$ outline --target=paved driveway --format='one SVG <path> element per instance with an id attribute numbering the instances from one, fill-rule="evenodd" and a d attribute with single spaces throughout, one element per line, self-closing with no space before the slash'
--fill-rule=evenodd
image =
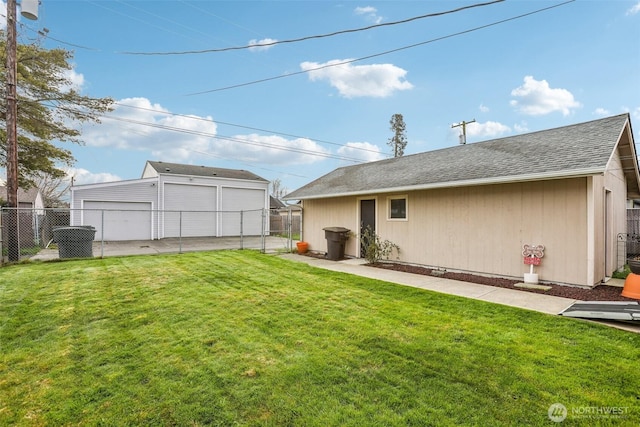
<path id="1" fill-rule="evenodd" d="M 263 239 L 259 236 L 251 236 L 249 237 L 228 237 L 220 238 L 206 237 L 176 238 L 168 238 L 157 240 L 109 241 L 102 242 L 98 241 L 93 241 L 93 257 L 101 257 L 169 253 L 175 253 L 229 249 L 255 249 L 259 250 L 263 248 Z M 288 239 L 280 237 L 268 236 L 264 238 L 264 250 L 270 253 L 284 251 L 288 249 Z M 44 249 L 30 259 L 34 260 L 49 260 L 59 258 L 57 249 Z"/>

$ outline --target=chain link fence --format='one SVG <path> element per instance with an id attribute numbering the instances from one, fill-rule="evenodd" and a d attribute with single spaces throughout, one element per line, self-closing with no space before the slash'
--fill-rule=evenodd
<path id="1" fill-rule="evenodd" d="M 640 234 L 630 233 L 621 233 L 617 235 L 617 256 L 616 258 L 618 267 L 623 266 L 627 263 L 627 259 L 634 258 L 640 256 Z"/>
<path id="2" fill-rule="evenodd" d="M 302 220 L 301 211 L 297 206 L 278 210 L 206 211 L 123 210 L 103 209 L 44 209 L 0 208 L 0 262 L 15 262 L 29 258 L 43 260 L 61 258 L 96 257 L 162 253 L 176 253 L 223 249 L 255 249 L 264 252 L 279 252 L 292 251 L 296 241 L 301 239 Z"/>

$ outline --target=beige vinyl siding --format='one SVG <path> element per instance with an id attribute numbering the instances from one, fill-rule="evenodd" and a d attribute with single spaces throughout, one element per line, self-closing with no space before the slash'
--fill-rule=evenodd
<path id="1" fill-rule="evenodd" d="M 377 232 L 384 239 L 388 239 L 402 247 L 400 261 L 449 269 L 504 276 L 519 277 L 529 268 L 524 265 L 521 253 L 523 244 L 543 244 L 546 248 L 542 266 L 535 268 L 541 280 L 592 286 L 587 281 L 587 178 L 569 179 L 406 192 L 408 200 L 408 221 L 388 221 L 386 201 L 391 194 L 380 195 L 377 199 Z M 358 219 L 352 215 L 358 205 L 355 197 L 329 199 L 304 200 L 304 235 L 313 250 L 326 249 L 322 228 L 328 226 L 343 226 L 357 231 Z M 357 256 L 357 239 L 350 239 L 345 250 L 347 255 Z"/>
<path id="2" fill-rule="evenodd" d="M 407 262 L 424 264 L 442 268 L 508 276 L 520 277 L 527 268 L 523 263 L 521 253 L 523 244 L 543 244 L 546 248 L 545 257 L 541 267 L 536 269 L 542 280 L 554 278 L 554 281 L 572 283 L 576 280 L 585 283 L 586 251 L 586 218 L 585 179 L 575 179 L 447 189 L 410 193 L 410 219 L 403 229 L 403 224 L 380 222 L 378 234 L 402 246 L 401 259 Z"/>
<path id="3" fill-rule="evenodd" d="M 351 230 L 355 233 L 359 232 L 358 227 L 359 221 L 357 217 L 358 209 L 358 199 L 355 197 L 341 197 L 343 198 L 303 200 L 303 239 L 309 243 L 309 249 L 313 251 L 322 252 L 326 252 L 327 245 L 323 228 L 332 226 L 345 227 Z M 345 254 L 349 256 L 358 256 L 358 251 L 357 238 L 352 237 L 347 242 L 345 248 Z"/>

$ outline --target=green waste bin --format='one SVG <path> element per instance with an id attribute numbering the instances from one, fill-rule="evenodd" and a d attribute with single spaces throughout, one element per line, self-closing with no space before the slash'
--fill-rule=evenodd
<path id="1" fill-rule="evenodd" d="M 53 238 L 58 246 L 59 258 L 80 258 L 93 257 L 93 241 L 95 236 L 96 230 L 93 226 L 68 226 L 64 227 L 57 227 L 53 229 Z"/>
<path id="2" fill-rule="evenodd" d="M 327 258 L 336 261 L 344 258 L 345 246 L 346 242 L 348 239 L 350 230 L 343 227 L 326 227 L 322 229 L 325 231 L 325 237 L 327 241 Z"/>

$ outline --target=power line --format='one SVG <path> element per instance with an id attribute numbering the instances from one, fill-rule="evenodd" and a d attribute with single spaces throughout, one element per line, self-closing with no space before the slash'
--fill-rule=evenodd
<path id="1" fill-rule="evenodd" d="M 575 0 L 568 0 L 568 1 L 509 18 L 498 21 L 436 38 L 402 47 L 370 55 L 354 59 L 345 60 L 337 63 L 327 64 L 314 68 L 261 79 L 214 89 L 185 94 L 185 96 L 193 96 L 233 89 L 285 78 L 308 73 L 332 67 L 340 66 L 386 55 L 447 39 L 477 31 L 532 15 L 565 5 L 577 1 Z"/>
<path id="2" fill-rule="evenodd" d="M 328 153 L 300 148 L 286 147 L 248 139 L 242 139 L 200 131 L 165 125 L 112 116 L 102 115 L 101 118 L 138 125 L 185 134 L 199 136 L 226 141 L 236 142 L 248 145 L 274 149 L 284 151 L 294 152 L 318 157 L 329 158 L 356 163 L 362 163 L 366 160 Z M 69 111 L 80 112 L 79 110 L 57 106 L 59 108 Z"/>
<path id="3" fill-rule="evenodd" d="M 506 0 L 495 0 L 485 3 L 479 3 L 445 11 L 426 14 L 392 22 L 378 24 L 352 29 L 342 30 L 324 34 L 308 36 L 298 38 L 290 39 L 232 47 L 199 50 L 183 51 L 155 52 L 137 52 L 125 51 L 120 53 L 130 55 L 181 55 L 194 54 L 213 53 L 262 47 L 269 47 L 280 44 L 293 43 L 315 39 L 331 37 L 338 35 L 359 32 L 381 27 L 398 25 L 408 23 L 413 21 L 455 13 L 468 9 L 487 6 L 505 1 Z"/>
<path id="4" fill-rule="evenodd" d="M 164 130 L 190 135 L 200 136 L 215 139 L 235 142 L 248 145 L 274 149 L 284 151 L 294 152 L 302 154 L 326 158 L 330 158 L 345 161 L 356 163 L 362 163 L 366 160 L 356 158 L 300 148 L 290 147 L 286 147 L 248 139 L 242 139 L 200 131 L 154 123 L 106 115 L 102 115 L 101 118 L 149 127 Z M 46 104 L 53 108 L 59 108 L 64 110 L 79 113 L 83 112 L 72 108 L 64 107 L 51 104 Z"/>
<path id="5" fill-rule="evenodd" d="M 295 174 L 291 172 L 284 172 L 280 170 L 275 170 L 256 165 L 242 161 L 242 164 L 247 166 L 252 169 L 257 169 L 277 173 L 281 175 L 298 177 L 299 178 L 308 178 L 308 176 L 303 175 Z M 237 161 L 237 159 L 234 159 L 198 150 L 190 149 L 186 148 L 186 150 L 195 153 L 202 155 L 211 157 L 223 160 L 233 161 Z"/>
<path id="6" fill-rule="evenodd" d="M 142 107 L 129 105 L 116 102 L 113 104 L 123 107 L 173 116 L 180 117 L 207 122 L 225 125 L 250 130 L 280 135 L 288 137 L 304 139 L 308 139 L 319 143 L 326 144 L 362 151 L 379 154 L 386 154 L 376 150 L 359 147 L 349 146 L 346 144 L 342 144 L 310 137 L 259 128 L 242 125 L 216 120 L 207 119 L 202 117 L 177 113 L 167 112 L 165 111 Z"/>
<path id="7" fill-rule="evenodd" d="M 123 16 L 132 20 L 140 22 L 167 32 L 174 35 L 179 36 L 184 36 L 181 33 L 167 29 L 144 20 L 106 6 L 100 2 L 92 0 L 89 0 L 89 3 L 93 4 L 93 5 L 104 9 L 119 15 Z"/>
<path id="8" fill-rule="evenodd" d="M 101 49 L 76 44 L 64 41 L 53 37 L 49 35 L 49 31 L 46 27 L 41 30 L 35 29 L 28 25 L 22 22 L 18 22 L 17 25 L 22 29 L 24 28 L 42 37 L 68 46 L 77 48 L 85 50 L 101 51 Z M 0 12 L 0 17 L 6 18 L 8 17 Z"/>
<path id="9" fill-rule="evenodd" d="M 274 149 L 327 158 L 331 158 L 356 163 L 363 163 L 363 160 L 349 157 L 300 148 L 278 146 L 278 145 L 226 136 L 199 131 L 164 125 L 156 123 L 152 123 L 130 119 L 104 115 L 103 118 L 118 121 L 176 132 L 186 134 L 206 137 L 214 139 L 236 142 L 248 145 Z"/>
<path id="10" fill-rule="evenodd" d="M 267 168 L 241 160 L 218 155 L 213 153 L 197 150 L 187 147 L 183 147 L 184 150 L 206 156 L 216 158 L 223 160 L 239 162 L 253 169 L 257 169 L 277 173 L 281 175 L 302 178 L 308 178 L 308 176 L 296 174 L 289 171 L 284 173 L 282 170 L 276 170 Z M 234 140 L 227 137 L 220 137 L 216 135 L 203 132 L 189 131 L 185 129 L 154 124 L 146 122 L 138 122 L 128 119 L 106 116 L 102 116 L 103 118 L 128 122 L 134 124 L 159 128 L 166 130 L 184 133 L 190 133 L 202 136 L 209 137 L 213 139 L 217 138 Z M 140 135 L 147 136 L 143 132 L 132 129 L 130 131 Z M 67 108 L 62 108 L 69 111 L 80 112 L 78 110 Z M 51 107 L 57 108 L 61 108 L 61 107 L 49 104 L 45 104 Z M 236 140 L 236 142 L 244 142 L 246 141 Z M 254 146 L 261 143 L 255 142 Z M 311 150 L 308 150 L 312 153 L 315 153 Z"/>

